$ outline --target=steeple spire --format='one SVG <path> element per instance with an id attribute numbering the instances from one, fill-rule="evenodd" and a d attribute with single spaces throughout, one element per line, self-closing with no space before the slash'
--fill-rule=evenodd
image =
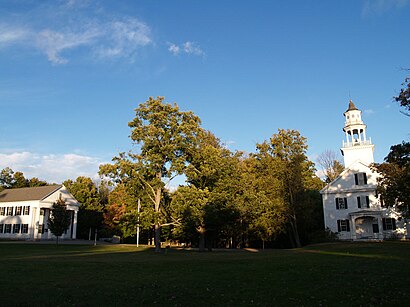
<path id="1" fill-rule="evenodd" d="M 350 99 L 349 105 L 347 110 L 345 111 L 347 112 L 353 110 L 358 110 L 356 106 L 354 104 L 352 100 Z"/>

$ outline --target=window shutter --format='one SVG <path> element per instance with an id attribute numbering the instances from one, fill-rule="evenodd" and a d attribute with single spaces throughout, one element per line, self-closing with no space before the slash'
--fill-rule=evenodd
<path id="1" fill-rule="evenodd" d="M 347 220 L 346 219 L 347 231 L 350 232 L 350 222 L 351 221 Z"/>
<path id="2" fill-rule="evenodd" d="M 335 198 L 336 204 L 336 209 L 338 210 L 339 209 L 339 205 L 338 198 Z"/>
<path id="3" fill-rule="evenodd" d="M 367 174 L 365 173 L 363 173 L 363 176 L 364 184 L 367 184 Z"/>
<path id="4" fill-rule="evenodd" d="M 392 220 L 393 230 L 396 230 L 396 221 L 393 217 Z"/>
<path id="5" fill-rule="evenodd" d="M 361 198 L 359 195 L 357 198 L 357 202 L 358 208 L 361 208 Z"/>
<path id="6" fill-rule="evenodd" d="M 341 232 L 341 225 L 340 224 L 341 220 L 337 220 L 337 224 L 338 232 Z"/>
<path id="7" fill-rule="evenodd" d="M 369 196 L 366 196 L 366 203 L 368 209 L 370 207 L 370 203 Z"/>
<path id="8" fill-rule="evenodd" d="M 355 185 L 358 185 L 358 174 L 354 174 L 355 176 Z"/>
<path id="9" fill-rule="evenodd" d="M 347 198 L 344 198 L 345 209 L 348 209 Z"/>
<path id="10" fill-rule="evenodd" d="M 382 218 L 383 230 L 386 230 L 387 226 L 386 228 L 386 219 L 384 218 Z"/>

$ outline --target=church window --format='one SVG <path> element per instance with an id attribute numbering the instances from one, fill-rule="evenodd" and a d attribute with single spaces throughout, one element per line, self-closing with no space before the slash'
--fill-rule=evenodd
<path id="1" fill-rule="evenodd" d="M 24 233 L 28 233 L 28 224 L 22 224 L 22 228 L 21 232 Z"/>
<path id="2" fill-rule="evenodd" d="M 0 207 L 0 215 L 3 216 L 5 215 L 5 207 Z"/>
<path id="3" fill-rule="evenodd" d="M 370 203 L 369 196 L 358 196 L 357 198 L 357 202 L 358 208 L 368 208 L 370 207 Z"/>
<path id="4" fill-rule="evenodd" d="M 22 211 L 22 206 L 18 206 L 17 208 L 16 206 L 16 210 L 15 215 L 21 215 Z"/>
<path id="5" fill-rule="evenodd" d="M 4 233 L 11 233 L 11 224 L 5 224 L 4 231 Z"/>
<path id="6" fill-rule="evenodd" d="M 7 214 L 8 216 L 12 216 L 13 214 L 13 207 L 7 207 Z"/>
<path id="7" fill-rule="evenodd" d="M 337 220 L 338 232 L 350 232 L 350 225 L 349 220 Z"/>
<path id="8" fill-rule="evenodd" d="M 354 174 L 355 178 L 355 185 L 366 185 L 367 183 L 367 177 L 366 173 L 362 172 L 360 173 L 358 173 Z"/>
<path id="9" fill-rule="evenodd" d="M 336 209 L 348 209 L 347 200 L 347 198 L 336 198 Z"/>
<path id="10" fill-rule="evenodd" d="M 30 206 L 24 206 L 24 215 L 29 215 L 30 213 Z"/>
<path id="11" fill-rule="evenodd" d="M 16 234 L 20 233 L 20 229 L 21 225 L 19 224 L 14 224 L 13 227 L 13 233 L 18 233 Z"/>
<path id="12" fill-rule="evenodd" d="M 383 218 L 382 220 L 383 226 L 383 230 L 396 230 L 396 222 L 394 218 Z"/>

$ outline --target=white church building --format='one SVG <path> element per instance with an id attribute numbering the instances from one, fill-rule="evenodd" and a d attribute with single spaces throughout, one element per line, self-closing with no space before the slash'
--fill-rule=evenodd
<path id="1" fill-rule="evenodd" d="M 77 201 L 68 191 L 63 185 L 53 185 L 49 186 L 23 188 L 7 189 L 0 192 L 0 239 L 21 240 L 42 240 L 53 239 L 54 237 L 48 228 L 47 222 L 50 216 L 53 204 L 60 198 L 65 201 L 68 210 L 71 214 L 71 221 L 70 226 L 61 237 L 63 239 L 76 239 L 77 221 L 77 215 L 80 205 Z"/>
<path id="2" fill-rule="evenodd" d="M 366 126 L 361 118 L 362 112 L 350 101 L 348 109 L 344 112 L 345 120 L 344 130 L 346 139 L 343 143 L 341 149 L 344 159 L 345 169 L 340 175 L 321 190 L 323 205 L 325 227 L 337 234 L 340 240 L 380 240 L 390 238 L 409 238 L 410 226 L 393 207 L 386 207 L 381 205 L 380 198 L 376 195 L 377 179 L 380 175 L 372 170 L 370 166 L 374 161 L 374 146 L 371 141 L 366 135 Z"/>

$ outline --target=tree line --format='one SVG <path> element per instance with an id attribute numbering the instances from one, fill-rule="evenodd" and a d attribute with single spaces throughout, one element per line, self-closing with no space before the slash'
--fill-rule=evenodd
<path id="1" fill-rule="evenodd" d="M 161 241 L 174 241 L 196 246 L 201 250 L 217 247 L 297 247 L 330 236 L 324 229 L 322 203 L 319 191 L 323 186 L 336 178 L 343 170 L 342 164 L 333 152 L 327 151 L 318 157 L 318 163 L 323 167 L 325 176 L 324 182 L 315 175 L 315 164 L 307 158 L 307 141 L 298 131 L 281 129 L 267 140 L 256 145 L 255 152 L 249 153 L 229 150 L 213 133 L 202 128 L 200 118 L 193 113 L 181 111 L 177 105 L 165 103 L 163 97 L 150 98 L 135 109 L 135 118 L 127 124 L 131 129 L 132 150 L 118 154 L 111 163 L 100 166 L 101 183 L 97 184 L 89 177 L 78 177 L 75 181 L 67 180 L 63 183 L 81 204 L 78 216 L 77 238 L 88 238 L 91 232 L 98 228 L 100 237 L 118 235 L 128 242 L 135 240 L 136 233 L 140 228 L 142 240 L 155 244 L 156 252 L 161 250 Z M 392 147 L 383 164 L 373 164 L 374 169 L 383 175 L 379 181 L 378 192 L 385 199 L 384 206 L 397 205 L 407 216 L 409 211 L 410 143 L 404 142 Z M 0 189 L 39 186 L 48 184 L 36 178 L 26 179 L 22 173 L 6 168 L 0 172 Z M 406 87 L 395 99 L 408 109 L 408 89 L 410 85 L 406 83 Z M 178 176 L 184 176 L 186 184 L 174 189 L 169 189 L 170 182 Z"/>
<path id="2" fill-rule="evenodd" d="M 306 139 L 297 131 L 280 129 L 269 140 L 257 145 L 255 153 L 232 152 L 211 132 L 202 128 L 200 119 L 194 113 L 181 111 L 177 105 L 165 103 L 163 97 L 151 98 L 135 109 L 135 117 L 129 124 L 134 149 L 114 157 L 112 163 L 100 166 L 100 174 L 114 187 L 109 196 L 104 216 L 112 230 L 129 237 L 135 236 L 138 226 L 152 234 L 157 252 L 161 247 L 161 241 L 172 240 L 198 246 L 200 250 L 215 247 L 237 247 L 275 245 L 299 247 L 310 240 L 309 236 L 323 229 L 322 205 L 319 191 L 324 184 L 315 174 L 314 164 L 308 159 Z M 185 175 L 186 184 L 172 192 L 167 187 L 174 177 Z M 141 210 L 136 206 L 141 203 Z"/>

